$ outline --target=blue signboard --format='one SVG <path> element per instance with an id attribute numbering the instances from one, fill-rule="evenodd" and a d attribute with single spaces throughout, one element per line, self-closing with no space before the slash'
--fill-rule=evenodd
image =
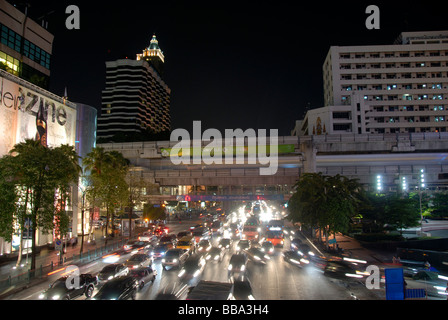
<path id="1" fill-rule="evenodd" d="M 385 274 L 386 296 L 386 300 L 404 300 L 405 289 L 404 286 L 404 277 L 402 268 L 390 268 L 385 270 Z"/>

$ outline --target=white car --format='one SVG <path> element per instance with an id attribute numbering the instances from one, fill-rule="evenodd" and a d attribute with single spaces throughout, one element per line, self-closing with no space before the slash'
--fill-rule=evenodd
<path id="1" fill-rule="evenodd" d="M 157 236 L 156 236 L 150 232 L 145 232 L 140 236 L 137 238 L 141 241 L 153 242 L 156 242 L 158 240 Z"/>

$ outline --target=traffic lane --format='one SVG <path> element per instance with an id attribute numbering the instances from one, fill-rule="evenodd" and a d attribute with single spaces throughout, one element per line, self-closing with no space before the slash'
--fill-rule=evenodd
<path id="1" fill-rule="evenodd" d="M 178 276 L 179 268 L 170 268 L 164 269 L 161 262 L 161 259 L 156 259 L 153 264 L 153 268 L 157 273 L 155 280 L 153 283 L 146 284 L 137 294 L 136 299 L 139 300 L 152 300 L 156 299 L 157 295 L 160 293 L 175 294 L 184 285 L 179 281 Z"/>
<path id="2" fill-rule="evenodd" d="M 107 265 L 112 262 L 105 262 L 105 258 L 100 258 L 97 260 L 84 265 L 79 265 L 79 266 L 75 264 L 67 265 L 62 268 L 57 269 L 49 273 L 47 280 L 46 280 L 39 284 L 23 290 L 15 294 L 9 296 L 4 299 L 7 300 L 39 300 L 39 295 L 44 291 L 49 288 L 49 286 L 59 278 L 67 274 L 68 267 L 77 266 L 79 269 L 79 273 L 88 273 L 96 275 Z M 128 253 L 123 255 L 118 255 L 110 254 L 103 256 L 109 258 L 113 256 L 117 257 L 116 263 L 123 263 L 133 254 Z M 75 300 L 86 299 L 83 297 L 79 297 Z M 97 288 L 95 288 L 94 295 L 97 291 Z"/>
<path id="3" fill-rule="evenodd" d="M 291 299 L 346 299 L 350 297 L 347 287 L 345 283 L 327 278 L 321 274 L 312 272 L 308 268 L 300 269 L 284 261 L 281 256 L 281 249 L 277 248 L 275 253 L 265 265 L 259 265 L 248 261 L 246 274 L 252 284 L 255 298 L 268 300 Z M 233 246 L 224 256 L 222 261 L 209 261 L 201 275 L 186 283 L 178 279 L 179 269 L 163 270 L 160 260 L 154 260 L 153 267 L 157 272 L 156 280 L 152 283 L 147 284 L 137 295 L 137 299 L 146 300 L 154 300 L 159 292 L 174 293 L 187 286 L 194 286 L 200 279 L 224 282 L 229 281 L 227 269 L 231 255 L 236 251 Z M 81 267 L 81 272 L 97 274 L 107 263 L 102 259 Z M 38 295 L 61 275 L 53 275 L 51 281 L 34 288 L 34 292 L 25 297 L 29 299 L 38 299 Z M 124 262 L 131 254 L 119 257 L 118 262 Z M 217 237 L 212 242 L 217 244 Z M 77 299 L 85 299 L 83 296 Z M 14 299 L 18 299 L 17 295 Z"/>
<path id="4" fill-rule="evenodd" d="M 23 290 L 5 298 L 5 300 L 38 300 L 41 293 L 47 289 L 55 281 L 60 278 L 69 264 L 61 268 L 56 269 L 48 274 L 48 279 L 39 284 Z M 102 270 L 102 268 L 111 263 L 123 263 L 132 256 L 132 252 L 126 252 L 123 248 L 119 248 L 111 253 L 104 255 L 96 260 L 84 265 L 79 266 L 80 273 L 90 273 L 96 275 Z M 177 233 L 181 231 L 188 230 L 191 226 L 195 225 L 197 221 L 190 221 L 180 224 L 169 224 L 170 228 L 170 233 Z M 98 288 L 95 288 L 94 294 L 96 294 Z M 80 297 L 76 299 L 84 299 L 84 297 Z"/>

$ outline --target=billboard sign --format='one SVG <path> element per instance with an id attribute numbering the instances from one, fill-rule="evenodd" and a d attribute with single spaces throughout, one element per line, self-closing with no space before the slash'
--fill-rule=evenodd
<path id="1" fill-rule="evenodd" d="M 74 145 L 76 134 L 76 109 L 59 102 L 44 94 L 19 84 L 0 75 L 0 157 L 6 154 L 12 149 L 15 144 L 22 142 L 26 139 L 40 139 L 44 145 L 51 147 L 56 147 L 62 144 Z"/>

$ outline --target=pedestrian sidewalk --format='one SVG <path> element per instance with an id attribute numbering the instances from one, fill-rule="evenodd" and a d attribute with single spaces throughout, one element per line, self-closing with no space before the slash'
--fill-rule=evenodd
<path id="1" fill-rule="evenodd" d="M 325 239 L 322 239 L 322 242 L 313 241 L 314 245 L 318 246 L 321 251 L 330 258 L 332 255 L 337 256 L 343 255 L 351 258 L 366 261 L 367 264 L 390 264 L 393 260 L 394 252 L 390 252 L 377 250 L 373 250 L 363 247 L 361 243 L 357 240 L 352 237 L 338 233 L 335 237 L 336 243 L 330 244 L 330 248 L 334 248 L 334 251 L 328 251 L 325 247 Z M 339 252 L 337 251 L 336 247 L 339 247 Z M 330 239 L 334 239 L 332 235 Z"/>

